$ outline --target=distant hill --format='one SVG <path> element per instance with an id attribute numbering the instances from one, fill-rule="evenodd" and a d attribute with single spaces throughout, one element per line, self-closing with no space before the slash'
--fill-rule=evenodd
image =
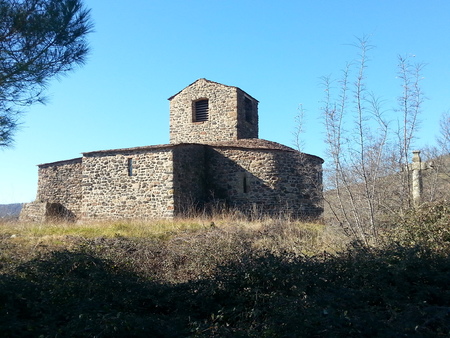
<path id="1" fill-rule="evenodd" d="M 14 204 L 0 204 L 0 219 L 9 219 L 18 218 L 23 205 L 22 203 L 16 203 Z"/>

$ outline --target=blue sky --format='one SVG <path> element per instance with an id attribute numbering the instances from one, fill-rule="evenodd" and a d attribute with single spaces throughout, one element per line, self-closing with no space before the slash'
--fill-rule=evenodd
<path id="1" fill-rule="evenodd" d="M 23 126 L 16 136 L 14 147 L 0 150 L 0 203 L 30 202 L 35 199 L 37 184 L 37 164 L 79 157 L 82 152 L 169 143 L 169 105 L 168 98 L 199 78 L 203 78 L 240 88 L 259 100 L 260 137 L 292 146 L 295 115 L 300 103 L 306 111 L 305 152 L 324 157 L 323 126 L 320 120 L 320 101 L 324 99 L 319 77 L 326 75 L 338 76 L 345 63 L 353 59 L 357 51 L 348 44 L 355 43 L 355 37 L 368 36 L 376 48 L 371 51 L 367 83 L 387 104 L 386 109 L 393 105 L 401 90 L 399 81 L 396 77 L 397 55 L 414 55 L 417 61 L 426 63 L 422 87 L 428 99 L 423 106 L 422 125 L 416 147 L 434 142 L 441 114 L 450 109 L 450 1 L 446 0 L 328 0 L 258 0 L 178 0 L 85 0 L 85 5 L 91 9 L 96 31 L 89 38 L 92 51 L 86 65 L 65 77 L 51 82 L 48 88 L 49 102 L 46 106 L 37 105 L 30 107 L 22 120 Z"/>

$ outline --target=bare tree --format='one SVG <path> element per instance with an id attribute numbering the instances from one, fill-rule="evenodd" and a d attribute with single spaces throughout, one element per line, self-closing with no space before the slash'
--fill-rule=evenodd
<path id="1" fill-rule="evenodd" d="M 410 206 L 409 190 L 410 180 L 407 166 L 415 134 L 418 128 L 418 118 L 423 100 L 423 95 L 419 85 L 423 64 L 412 65 L 407 58 L 399 58 L 399 77 L 402 81 L 403 92 L 399 99 L 400 108 L 394 111 L 401 112 L 397 130 L 392 130 L 384 113 L 382 101 L 368 89 L 366 75 L 369 59 L 368 55 L 372 47 L 366 37 L 357 40 L 356 46 L 359 52 L 357 60 L 346 64 L 338 81 L 337 95 L 335 93 L 334 82 L 328 77 L 321 78 L 325 93 L 324 105 L 321 109 L 326 132 L 326 141 L 328 152 L 327 179 L 328 189 L 325 193 L 329 214 L 353 238 L 367 245 L 377 239 L 383 216 L 388 212 L 397 212 L 397 208 Z"/>
<path id="2" fill-rule="evenodd" d="M 85 9 L 81 0 L 0 0 L 0 148 L 12 144 L 14 132 L 17 128 L 20 115 L 23 107 L 38 102 L 44 102 L 43 92 L 49 80 L 54 77 L 68 72 L 85 62 L 88 51 L 86 36 L 92 29 L 89 10 Z"/>
<path id="3" fill-rule="evenodd" d="M 303 139 L 302 138 L 303 134 L 305 130 L 304 126 L 305 124 L 305 111 L 302 104 L 300 104 L 297 110 L 297 114 L 294 118 L 294 122 L 295 128 L 293 132 L 293 143 L 295 147 L 298 151 L 303 152 L 305 144 Z"/>
<path id="4" fill-rule="evenodd" d="M 450 112 L 448 111 L 442 114 L 440 121 L 439 135 L 436 137 L 437 145 L 434 146 L 430 145 L 421 150 L 426 163 L 431 170 L 427 170 L 424 175 L 424 202 L 433 202 L 441 200 L 448 199 L 448 192 L 450 189 Z"/>
<path id="5" fill-rule="evenodd" d="M 412 207 L 411 190 L 411 176 L 408 167 L 409 160 L 413 150 L 413 146 L 420 123 L 419 117 L 424 99 L 424 95 L 421 89 L 420 84 L 422 77 L 422 72 L 425 64 L 421 63 L 412 63 L 411 60 L 414 56 L 403 57 L 398 55 L 398 74 L 397 78 L 401 80 L 402 93 L 398 98 L 398 107 L 395 111 L 400 114 L 397 127 L 397 142 L 395 146 L 396 154 L 391 157 L 395 159 L 398 170 L 402 173 L 400 177 L 402 183 L 397 187 L 401 190 L 398 195 L 400 202 L 397 207 L 402 210 Z"/>
<path id="6" fill-rule="evenodd" d="M 440 149 L 442 153 L 442 155 L 446 155 L 450 154 L 450 111 L 446 111 L 448 112 L 443 113 L 441 117 L 440 124 L 440 133 L 437 139 L 437 142 Z"/>

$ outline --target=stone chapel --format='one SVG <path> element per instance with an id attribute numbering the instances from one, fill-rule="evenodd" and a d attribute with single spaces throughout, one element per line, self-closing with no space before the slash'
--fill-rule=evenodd
<path id="1" fill-rule="evenodd" d="M 200 78 L 170 98 L 170 144 L 84 152 L 80 158 L 38 165 L 38 185 L 36 201 L 24 205 L 20 217 L 22 221 L 41 222 L 57 218 L 76 221 L 167 218 L 189 216 L 199 212 L 207 212 L 216 207 L 233 209 L 248 215 L 256 212 L 272 216 L 286 214 L 298 218 L 318 218 L 323 212 L 322 179 L 322 159 L 316 156 L 303 153 L 281 144 L 258 138 L 258 101 L 241 89 Z"/>

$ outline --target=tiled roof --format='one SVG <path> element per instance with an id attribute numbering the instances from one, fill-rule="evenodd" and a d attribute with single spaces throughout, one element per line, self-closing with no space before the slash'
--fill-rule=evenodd
<path id="1" fill-rule="evenodd" d="M 69 164 L 80 163 L 82 162 L 82 158 L 80 157 L 78 158 L 77 158 L 66 160 L 59 161 L 55 162 L 40 164 L 37 166 L 40 168 L 44 168 L 50 166 L 56 166 Z"/>
<path id="2" fill-rule="evenodd" d="M 213 147 L 242 148 L 240 149 L 258 149 L 277 150 L 284 151 L 295 152 L 296 150 L 278 143 L 262 139 L 241 139 L 239 140 L 218 142 L 204 143 L 187 143 L 167 144 L 147 146 L 128 148 L 114 149 L 106 150 L 102 150 L 87 152 L 83 152 L 83 155 L 90 155 L 119 152 L 140 151 L 151 150 L 169 148 L 181 146 L 186 145 L 205 145 Z"/>
<path id="3" fill-rule="evenodd" d="M 161 145 L 157 145 L 145 146 L 126 148 L 115 149 L 105 150 L 101 150 L 95 151 L 85 152 L 81 153 L 85 156 L 88 155 L 103 154 L 107 153 L 126 152 L 139 151 L 152 150 L 159 149 L 170 148 L 174 146 L 174 144 L 163 144 Z"/>
<path id="4" fill-rule="evenodd" d="M 271 141 L 260 139 L 253 138 L 251 139 L 242 139 L 230 141 L 215 142 L 207 143 L 207 145 L 214 147 L 224 147 L 237 148 L 258 149 L 279 150 L 284 151 L 295 152 L 296 150 L 290 147 Z"/>
<path id="5" fill-rule="evenodd" d="M 245 149 L 274 150 L 292 152 L 297 152 L 297 150 L 279 143 L 262 139 L 252 138 L 254 139 L 242 139 L 231 141 L 216 142 L 204 143 L 187 143 L 167 144 L 147 146 L 128 148 L 115 149 L 86 152 L 83 153 L 84 156 L 105 154 L 110 153 L 116 153 L 140 151 L 151 150 L 156 150 L 177 147 L 181 147 L 187 145 L 204 145 L 216 148 L 226 148 Z M 306 154 L 309 156 L 317 157 L 317 156 Z"/>
<path id="6" fill-rule="evenodd" d="M 258 139 L 254 138 L 252 139 L 241 139 L 233 141 L 229 141 L 210 143 L 205 144 L 211 147 L 222 148 L 250 149 L 273 150 L 283 151 L 288 152 L 299 152 L 297 150 L 279 143 L 262 139 Z M 317 156 L 305 153 L 303 154 L 309 157 L 315 157 L 323 163 L 323 159 Z"/>
<path id="7" fill-rule="evenodd" d="M 272 150 L 292 152 L 297 152 L 297 150 L 279 143 L 262 139 L 258 139 L 242 139 L 231 141 L 204 143 L 189 143 L 167 144 L 146 146 L 127 148 L 82 152 L 83 156 L 107 154 L 110 153 L 112 154 L 117 153 L 152 150 L 157 150 L 190 145 L 204 145 L 216 148 L 254 149 L 265 150 Z M 75 159 L 67 160 L 49 163 L 40 164 L 39 167 L 53 166 L 74 163 L 82 160 L 80 157 Z M 314 155 L 305 154 L 312 157 L 316 157 L 321 160 L 321 158 Z"/>

